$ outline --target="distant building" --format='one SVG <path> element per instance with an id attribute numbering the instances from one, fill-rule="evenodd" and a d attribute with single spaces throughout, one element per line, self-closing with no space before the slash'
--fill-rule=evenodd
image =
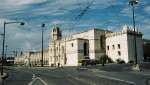
<path id="1" fill-rule="evenodd" d="M 142 44 L 143 46 L 142 37 L 142 33 L 137 31 L 135 33 L 132 29 L 131 31 L 128 26 L 124 26 L 122 31 L 120 32 L 115 32 L 106 34 L 106 54 L 114 61 L 115 61 L 118 59 L 124 60 L 127 63 L 133 61 L 135 61 L 135 50 L 134 35 L 136 35 L 136 42 L 137 54 L 138 62 L 142 61 L 143 59 L 143 48 Z"/>
<path id="2" fill-rule="evenodd" d="M 7 61 L 3 64 L 6 65 L 14 65 L 14 57 L 7 57 L 6 60 Z"/>
<path id="3" fill-rule="evenodd" d="M 14 64 L 17 65 L 21 65 L 28 66 L 30 64 L 28 63 L 29 61 L 28 57 L 29 59 L 29 52 L 30 51 L 19 54 L 16 56 L 15 56 L 14 60 Z"/>
<path id="4" fill-rule="evenodd" d="M 25 52 L 21 55 L 19 55 L 15 57 L 15 62 L 13 63 L 17 65 L 32 66 L 41 66 L 41 62 L 42 58 L 41 55 L 41 51 L 28 51 L 26 52 Z M 43 51 L 43 65 L 45 66 L 49 66 L 49 62 L 48 51 L 49 50 L 45 49 Z"/>
<path id="5" fill-rule="evenodd" d="M 33 66 L 41 66 L 42 55 L 41 51 L 37 51 L 33 52 L 35 51 L 30 51 L 29 54 L 29 56 L 26 62 L 27 62 L 28 65 Z M 45 49 L 43 51 L 43 65 L 45 66 L 49 66 L 49 60 L 48 51 L 49 50 Z"/>

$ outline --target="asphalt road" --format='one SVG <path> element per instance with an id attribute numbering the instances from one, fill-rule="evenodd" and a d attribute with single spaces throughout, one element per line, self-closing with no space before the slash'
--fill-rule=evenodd
<path id="1" fill-rule="evenodd" d="M 128 65 L 124 65 L 120 66 L 120 65 L 113 66 L 113 67 L 108 65 L 108 66 L 103 67 L 99 66 L 92 67 L 88 67 L 88 69 L 85 68 L 77 69 L 77 67 L 68 67 L 56 69 L 50 68 L 37 68 L 19 67 L 7 67 L 7 71 L 6 69 L 5 72 L 9 73 L 9 77 L 5 80 L 3 85 L 150 85 L 150 84 L 146 84 L 146 80 L 150 78 L 150 76 L 148 73 L 144 72 L 140 72 L 126 71 L 121 70 L 119 71 L 115 69 L 123 69 L 128 67 Z M 150 80 L 148 81 L 149 83 L 150 81 Z"/>

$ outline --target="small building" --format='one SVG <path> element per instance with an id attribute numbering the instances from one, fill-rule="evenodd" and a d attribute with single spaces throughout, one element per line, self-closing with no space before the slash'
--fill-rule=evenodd
<path id="1" fill-rule="evenodd" d="M 137 58 L 138 62 L 141 62 L 143 59 L 143 48 L 142 33 L 137 31 L 135 33 L 134 31 L 129 29 L 129 27 L 125 25 L 122 30 L 121 32 L 115 32 L 106 34 L 106 53 L 108 56 L 109 57 L 114 61 L 117 61 L 115 60 L 120 59 L 126 62 L 126 63 L 130 62 L 135 61 L 135 57 L 137 53 Z M 136 36 L 136 47 L 135 46 L 135 40 L 134 36 Z M 136 52 L 135 49 L 135 47 L 136 48 Z"/>
<path id="2" fill-rule="evenodd" d="M 143 39 L 143 44 L 144 56 L 144 61 L 146 62 L 150 62 L 150 40 L 147 39 Z"/>

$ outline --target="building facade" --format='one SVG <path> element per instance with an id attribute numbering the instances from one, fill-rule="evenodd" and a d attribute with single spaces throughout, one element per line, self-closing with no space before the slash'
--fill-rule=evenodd
<path id="1" fill-rule="evenodd" d="M 27 64 L 31 66 L 41 66 L 42 58 L 42 52 L 40 51 L 35 52 L 37 51 L 33 52 L 35 51 L 31 51 L 29 52 L 28 63 Z M 43 65 L 45 66 L 49 66 L 49 60 L 48 53 L 48 49 L 44 49 L 43 52 Z"/>
<path id="2" fill-rule="evenodd" d="M 46 50 L 44 50 L 44 66 L 76 66 L 80 65 L 79 61 L 88 57 L 90 59 L 98 60 L 99 62 L 100 57 L 104 55 L 108 55 L 111 59 L 115 61 L 119 58 L 125 61 L 125 62 L 134 61 L 134 47 L 135 45 L 133 44 L 134 36 L 132 35 L 136 34 L 137 48 L 137 52 L 138 60 L 141 60 L 141 57 L 143 57 L 142 37 L 142 34 L 139 32 L 134 33 L 133 31 L 129 30 L 127 26 L 123 28 L 124 29 L 120 32 L 114 32 L 106 30 L 98 29 L 94 28 L 84 32 L 74 34 L 70 37 L 66 37 L 62 39 L 62 35 L 61 31 L 59 27 L 55 26 L 52 30 L 50 35 L 51 39 L 50 38 L 48 49 Z M 25 58 L 21 60 L 26 60 L 26 63 L 31 66 L 40 66 L 41 62 L 41 51 L 36 52 L 30 51 L 29 50 L 27 58 L 26 56 L 21 58 Z M 19 62 L 23 62 L 19 60 L 20 56 L 17 60 L 17 57 L 14 59 Z"/>
<path id="3" fill-rule="evenodd" d="M 131 31 L 128 26 L 124 26 L 122 31 L 120 32 L 115 32 L 106 34 L 106 56 L 107 54 L 109 58 L 110 57 L 113 61 L 117 61 L 117 59 L 120 59 L 126 62 L 126 63 L 130 62 L 135 61 L 135 56 L 137 56 L 138 63 L 139 62 L 143 60 L 142 57 L 143 59 L 143 47 L 142 43 L 143 45 L 142 38 L 142 33 L 137 31 L 135 33 L 132 29 Z M 136 48 L 135 46 L 134 35 L 136 38 Z M 135 52 L 135 47 L 136 49 L 137 52 Z"/>
<path id="4" fill-rule="evenodd" d="M 29 52 L 22 52 L 22 53 L 15 56 L 14 60 L 14 64 L 17 65 L 21 65 L 28 66 L 29 64 Z"/>
<path id="5" fill-rule="evenodd" d="M 51 35 L 51 40 L 49 46 L 49 54 L 51 66 L 75 66 L 79 65 L 79 60 L 84 59 L 86 58 L 84 57 L 89 57 L 91 59 L 99 60 L 101 56 L 105 54 L 105 34 L 110 31 L 97 29 L 93 29 L 83 32 L 74 34 L 69 38 L 61 39 L 61 32 L 59 28 L 57 27 L 53 29 Z"/>
<path id="6" fill-rule="evenodd" d="M 41 66 L 42 55 L 41 57 L 42 54 L 41 51 L 27 51 L 22 54 L 20 55 L 17 55 L 15 58 L 14 64 L 18 65 L 31 66 Z M 45 66 L 49 66 L 49 60 L 48 53 L 48 49 L 44 49 L 43 52 L 43 65 Z"/>

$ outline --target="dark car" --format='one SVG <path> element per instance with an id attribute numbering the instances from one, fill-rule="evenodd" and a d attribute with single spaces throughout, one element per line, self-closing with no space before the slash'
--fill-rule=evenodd
<path id="1" fill-rule="evenodd" d="M 83 60 L 79 60 L 81 61 L 81 65 L 83 66 L 90 65 L 96 65 L 96 61 L 93 59 L 81 59 Z"/>

